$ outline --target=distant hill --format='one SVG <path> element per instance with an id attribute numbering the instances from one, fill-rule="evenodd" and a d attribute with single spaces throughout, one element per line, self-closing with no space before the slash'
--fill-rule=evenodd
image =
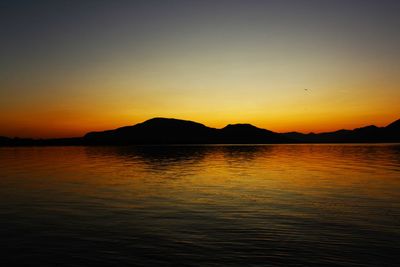
<path id="1" fill-rule="evenodd" d="M 219 131 L 219 143 L 234 143 L 232 144 L 241 143 L 245 144 L 250 143 L 288 143 L 292 140 L 278 133 L 256 127 L 250 124 L 230 124 L 220 130 Z"/>
<path id="2" fill-rule="evenodd" d="M 86 144 L 170 144 L 174 143 L 178 144 L 183 143 L 212 143 L 218 131 L 217 129 L 211 128 L 199 123 L 184 120 L 161 118 L 154 118 L 132 126 L 128 126 L 112 130 L 100 132 L 92 132 L 85 135 L 84 140 Z"/>
<path id="3" fill-rule="evenodd" d="M 369 143 L 396 142 L 400 142 L 400 120 L 398 120 L 385 127 L 377 127 L 373 125 L 368 126 L 351 130 L 340 130 L 333 132 L 329 132 L 316 134 L 312 133 L 308 134 L 304 134 L 295 132 L 285 133 L 283 135 L 297 142 L 304 143 Z"/>
<path id="4" fill-rule="evenodd" d="M 256 127 L 248 124 L 243 124 L 229 125 L 222 129 L 211 128 L 199 123 L 183 120 L 163 118 L 154 118 L 147 121 L 131 126 L 124 127 L 113 130 L 98 132 L 93 132 L 89 133 L 84 136 L 84 142 L 91 145 L 96 144 L 204 144 L 227 143 L 269 143 L 288 142 L 289 139 L 277 133 L 262 129 Z"/>
<path id="5" fill-rule="evenodd" d="M 115 129 L 98 132 L 91 132 L 82 137 L 55 139 L 27 139 L 0 137 L 0 146 L 46 146 L 69 145 L 124 145 L 147 144 L 267 144 L 290 143 L 369 143 L 400 142 L 400 119 L 384 127 L 377 127 L 372 125 L 352 130 L 339 130 L 334 132 L 330 132 L 315 134 L 314 133 L 306 134 L 296 132 L 282 133 L 278 133 L 264 129 L 259 128 L 250 124 L 230 124 L 221 129 L 212 128 L 196 122 L 169 118 L 154 118 L 132 126 L 127 126 Z"/>
<path id="6" fill-rule="evenodd" d="M 385 129 L 390 130 L 398 131 L 397 132 L 397 134 L 400 130 L 400 119 L 392 123 L 385 127 Z"/>

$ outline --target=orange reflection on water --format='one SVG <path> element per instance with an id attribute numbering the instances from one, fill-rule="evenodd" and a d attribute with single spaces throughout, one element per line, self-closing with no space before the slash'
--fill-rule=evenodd
<path id="1" fill-rule="evenodd" d="M 0 153 L 0 160 L 5 183 L 8 176 L 20 177 L 20 185 L 26 187 L 61 185 L 68 186 L 81 184 L 74 189 L 85 187 L 91 188 L 102 187 L 123 187 L 125 191 L 133 190 L 139 192 L 145 189 L 161 193 L 164 189 L 185 191 L 195 188 L 199 190 L 218 190 L 226 192 L 228 188 L 240 191 L 258 191 L 270 189 L 306 192 L 312 194 L 319 194 L 334 190 L 356 190 L 360 193 L 384 197 L 389 195 L 383 188 L 400 186 L 397 177 L 400 166 L 400 146 L 382 145 L 262 145 L 258 146 L 244 145 L 242 146 L 214 146 L 114 147 L 61 147 L 39 148 L 1 148 Z"/>

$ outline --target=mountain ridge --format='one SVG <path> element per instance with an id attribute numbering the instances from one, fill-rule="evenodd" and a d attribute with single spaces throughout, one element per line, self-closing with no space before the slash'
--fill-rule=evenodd
<path id="1" fill-rule="evenodd" d="M 125 126 L 110 130 L 90 132 L 81 137 L 52 139 L 44 139 L 12 138 L 0 136 L 0 146 L 46 146 L 69 145 L 132 145 L 155 144 L 262 144 L 307 143 L 393 143 L 400 142 L 400 119 L 393 122 L 383 127 L 379 127 L 372 125 L 356 128 L 352 130 L 343 129 L 331 132 L 315 133 L 302 133 L 296 132 L 278 133 L 246 123 L 229 124 L 222 128 L 213 128 L 197 122 L 172 118 L 156 117 L 134 125 Z"/>

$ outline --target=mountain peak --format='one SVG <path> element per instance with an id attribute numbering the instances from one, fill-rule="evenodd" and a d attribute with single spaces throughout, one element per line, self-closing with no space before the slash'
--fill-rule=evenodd
<path id="1" fill-rule="evenodd" d="M 399 119 L 395 121 L 386 126 L 385 128 L 392 129 L 396 129 L 394 128 L 399 129 L 400 129 L 400 119 Z"/>
<path id="2" fill-rule="evenodd" d="M 237 124 L 230 124 L 226 125 L 223 129 L 235 128 L 250 129 L 261 129 L 251 124 L 245 123 L 239 123 Z"/>
<path id="3" fill-rule="evenodd" d="M 151 119 L 150 119 L 136 125 L 136 126 L 143 127 L 196 127 L 207 128 L 206 126 L 200 123 L 194 122 L 194 121 L 171 118 L 156 117 Z"/>
<path id="4" fill-rule="evenodd" d="M 112 130 L 87 133 L 84 137 L 40 140 L 41 139 L 12 139 L 0 136 L 0 146 L 41 145 L 121 145 L 144 144 L 214 144 L 218 143 L 225 144 L 250 144 L 291 143 L 345 143 L 400 142 L 400 120 L 395 121 L 385 127 L 378 127 L 371 125 L 351 130 L 341 130 L 333 132 L 303 134 L 295 132 L 284 133 L 282 134 L 263 129 L 247 123 L 229 124 L 221 129 L 212 128 L 193 121 L 170 118 L 156 117 L 134 125 L 122 127 Z"/>
<path id="5" fill-rule="evenodd" d="M 176 121 L 183 122 L 191 122 L 191 121 L 179 119 L 172 118 L 160 117 L 156 117 L 149 119 L 141 123 L 149 123 L 166 122 L 172 122 Z"/>

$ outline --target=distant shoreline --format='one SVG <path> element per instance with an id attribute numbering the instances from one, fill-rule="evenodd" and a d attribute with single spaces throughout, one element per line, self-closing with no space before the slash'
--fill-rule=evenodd
<path id="1" fill-rule="evenodd" d="M 230 124 L 221 129 L 211 128 L 196 122 L 176 119 L 164 118 L 154 118 L 132 126 L 127 126 L 116 129 L 99 132 L 91 132 L 82 137 L 42 139 L 0 137 L 0 146 L 5 147 L 32 146 L 105 146 L 148 145 L 254 145 L 277 144 L 395 144 L 400 143 L 400 119 L 384 127 L 377 127 L 372 125 L 351 130 L 341 130 L 330 132 L 316 134 L 312 133 L 306 134 L 296 132 L 282 133 L 278 133 L 257 127 L 250 124 Z"/>
<path id="2" fill-rule="evenodd" d="M 24 148 L 35 147 L 39 148 L 62 147 L 202 147 L 202 146 L 206 147 L 210 147 L 239 146 L 258 146 L 293 145 L 351 145 L 377 145 L 375 146 L 384 145 L 400 145 L 400 142 L 392 143 L 394 142 L 387 143 L 381 142 L 383 143 L 277 143 L 271 144 L 273 143 L 267 144 L 232 144 L 147 144 L 125 145 L 87 145 L 83 144 L 69 145 L 60 144 L 54 145 L 34 145 L 36 144 L 30 145 L 0 145 L 0 148 Z"/>

